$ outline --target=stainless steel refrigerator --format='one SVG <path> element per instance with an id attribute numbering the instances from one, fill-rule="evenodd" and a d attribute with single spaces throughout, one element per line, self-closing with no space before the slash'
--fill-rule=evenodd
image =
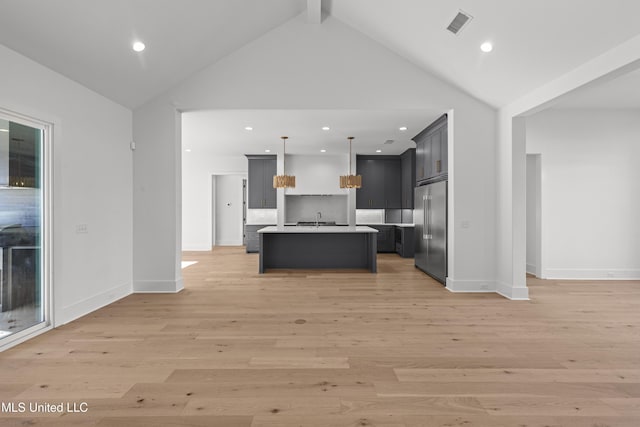
<path id="1" fill-rule="evenodd" d="M 440 181 L 415 188 L 415 207 L 414 212 L 415 234 L 415 266 L 445 285 L 447 274 L 447 181 Z"/>

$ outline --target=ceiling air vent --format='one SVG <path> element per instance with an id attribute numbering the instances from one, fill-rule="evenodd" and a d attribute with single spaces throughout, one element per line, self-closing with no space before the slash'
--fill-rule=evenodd
<path id="1" fill-rule="evenodd" d="M 449 31 L 456 35 L 460 32 L 463 28 L 473 17 L 465 12 L 460 10 L 453 20 L 451 22 L 447 28 Z"/>
<path id="2" fill-rule="evenodd" d="M 387 140 L 383 143 L 386 145 L 392 144 L 396 141 L 392 140 Z"/>

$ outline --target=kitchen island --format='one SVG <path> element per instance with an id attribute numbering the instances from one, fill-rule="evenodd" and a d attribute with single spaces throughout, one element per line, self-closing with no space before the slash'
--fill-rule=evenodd
<path id="1" fill-rule="evenodd" d="M 366 226 L 286 226 L 282 227 L 270 226 L 258 230 L 259 238 L 259 273 L 263 273 L 268 269 L 367 269 L 373 273 L 377 273 L 376 254 L 377 250 L 376 239 L 377 230 Z"/>

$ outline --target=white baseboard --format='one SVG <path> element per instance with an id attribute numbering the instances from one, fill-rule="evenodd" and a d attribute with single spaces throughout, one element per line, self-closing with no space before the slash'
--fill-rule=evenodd
<path id="1" fill-rule="evenodd" d="M 537 275 L 536 274 L 537 267 L 534 265 L 530 264 L 526 264 L 526 272 L 533 275 Z"/>
<path id="2" fill-rule="evenodd" d="M 543 276 L 548 279 L 567 280 L 640 280 L 640 269 L 546 269 Z"/>
<path id="3" fill-rule="evenodd" d="M 446 280 L 446 289 L 452 292 L 479 292 L 483 293 L 496 291 L 496 287 L 494 281 L 482 280 L 455 280 L 448 278 Z"/>
<path id="4" fill-rule="evenodd" d="M 242 239 L 239 240 L 222 240 L 216 241 L 215 246 L 243 246 Z"/>
<path id="5" fill-rule="evenodd" d="M 175 293 L 180 292 L 183 288 L 183 281 L 181 277 L 180 279 L 176 280 L 139 280 L 134 282 L 133 289 L 133 293 Z"/>
<path id="6" fill-rule="evenodd" d="M 109 289 L 99 294 L 65 307 L 59 308 L 54 307 L 54 327 L 58 327 L 99 309 L 129 295 L 132 293 L 132 286 L 130 282 L 122 285 Z"/>
<path id="7" fill-rule="evenodd" d="M 498 282 L 496 292 L 501 295 L 511 300 L 529 300 L 529 293 L 527 287 L 520 287 L 516 288 L 501 282 Z"/>

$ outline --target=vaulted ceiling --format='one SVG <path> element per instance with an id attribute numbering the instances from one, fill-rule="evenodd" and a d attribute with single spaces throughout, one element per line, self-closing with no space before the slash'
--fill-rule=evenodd
<path id="1" fill-rule="evenodd" d="M 640 1 L 634 0 L 535 0 L 528 1 L 482 0 L 324 0 L 322 4 L 325 12 L 353 27 L 425 70 L 494 106 L 503 106 L 639 34 Z M 174 86 L 188 77 L 306 10 L 307 0 L 0 0 L 0 43 L 48 67 L 129 108 L 134 108 Z M 447 32 L 446 27 L 460 9 L 474 17 L 457 36 Z M 138 38 L 145 42 L 148 48 L 140 54 L 131 51 L 131 43 Z M 478 48 L 484 40 L 494 43 L 494 51 L 486 55 Z"/>

